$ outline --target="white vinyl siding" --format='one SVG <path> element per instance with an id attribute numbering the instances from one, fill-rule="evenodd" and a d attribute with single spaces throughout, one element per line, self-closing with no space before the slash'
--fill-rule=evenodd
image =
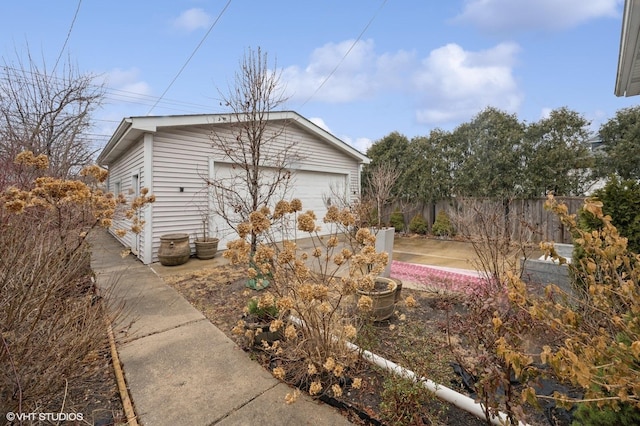
<path id="1" fill-rule="evenodd" d="M 144 184 L 145 178 L 142 170 L 143 160 L 143 145 L 141 140 L 133 145 L 131 149 L 116 163 L 110 166 L 109 171 L 109 191 L 116 193 L 118 191 L 124 195 L 129 203 L 135 195 L 135 190 L 132 186 L 133 181 L 131 176 L 138 175 L 138 181 L 141 188 Z M 123 217 L 124 211 L 122 211 L 129 206 L 119 206 L 111 230 L 115 237 L 126 247 L 135 250 L 136 238 L 130 231 L 123 237 L 116 236 L 114 230 L 121 229 L 129 230 L 131 226 L 131 221 Z"/>
<path id="2" fill-rule="evenodd" d="M 156 198 L 153 213 L 153 261 L 157 261 L 157 253 L 160 243 L 160 237 L 165 234 L 176 233 L 188 233 L 192 242 L 197 234 L 201 234 L 202 222 L 201 211 L 206 202 L 206 186 L 204 178 L 208 177 L 208 154 L 211 143 L 207 133 L 197 129 L 181 130 L 169 132 L 159 132 L 154 135 L 153 161 L 154 179 L 154 194 Z"/>
<path id="3" fill-rule="evenodd" d="M 115 189 L 115 182 L 120 182 L 122 193 L 129 194 L 133 174 L 137 174 L 141 187 L 149 187 L 156 200 L 145 216 L 147 220 L 144 231 L 138 238 L 139 257 L 145 262 L 156 262 L 161 236 L 170 233 L 187 233 L 192 243 L 196 235 L 202 234 L 202 217 L 201 212 L 207 203 L 207 190 L 205 179 L 209 174 L 209 158 L 213 158 L 215 172 L 229 173 L 230 166 L 219 152 L 214 151 L 212 137 L 215 128 L 215 135 L 229 141 L 236 141 L 229 123 L 216 123 L 216 125 L 193 125 L 160 128 L 157 132 L 149 131 L 145 138 L 153 146 L 144 151 L 143 134 L 125 153 L 110 164 L 110 190 Z M 325 197 L 334 197 L 330 191 L 337 188 L 348 196 L 351 202 L 360 196 L 360 162 L 341 148 L 310 131 L 305 127 L 292 121 L 283 129 L 284 121 L 275 121 L 269 124 L 268 135 L 278 134 L 277 138 L 266 147 L 264 152 L 277 152 L 293 143 L 299 158 L 291 165 L 293 188 L 285 198 L 300 198 L 305 210 L 315 210 L 319 226 L 326 211 Z M 226 242 L 234 238 L 234 234 L 222 219 L 214 217 L 214 231 L 221 238 L 220 249 L 226 249 Z M 130 233 L 123 238 L 117 238 L 128 248 L 136 242 Z M 153 184 L 146 183 L 145 170 L 153 173 Z M 144 253 L 151 246 L 152 256 Z M 144 240 L 147 236 L 151 238 L 151 243 Z M 127 225 L 119 222 L 118 226 Z M 272 204 L 278 201 L 275 197 Z"/>

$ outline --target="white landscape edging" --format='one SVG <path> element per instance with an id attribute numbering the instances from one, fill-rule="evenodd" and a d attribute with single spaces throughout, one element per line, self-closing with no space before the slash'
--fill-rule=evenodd
<path id="1" fill-rule="evenodd" d="M 420 383 L 428 390 L 440 399 L 450 403 L 463 410 L 483 420 L 486 420 L 485 413 L 482 404 L 469 397 L 424 377 L 419 377 L 412 371 L 367 350 L 364 350 L 354 344 L 347 342 L 347 346 L 351 349 L 359 351 L 364 359 L 401 377 L 409 379 Z M 497 425 L 507 425 L 511 424 L 506 414 L 499 411 L 489 419 L 492 424 Z M 529 426 L 522 422 L 518 422 L 518 426 Z"/>
<path id="2" fill-rule="evenodd" d="M 454 390 L 423 377 L 418 377 L 414 372 L 395 363 L 360 347 L 350 342 L 346 342 L 347 347 L 352 350 L 357 351 L 361 354 L 362 358 L 401 377 L 420 382 L 429 391 L 442 400 L 450 403 L 482 420 L 487 420 L 485 414 L 482 404 L 469 397 Z M 505 413 L 499 411 L 493 414 L 489 420 L 492 424 L 500 426 L 512 424 Z M 299 318 L 290 315 L 289 319 L 301 326 L 302 322 Z M 530 426 L 527 424 L 519 421 L 517 426 Z"/>

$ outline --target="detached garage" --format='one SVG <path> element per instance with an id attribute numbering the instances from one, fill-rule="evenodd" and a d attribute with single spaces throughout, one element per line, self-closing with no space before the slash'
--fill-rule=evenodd
<path id="1" fill-rule="evenodd" d="M 192 244 L 196 236 L 203 234 L 203 225 L 220 239 L 220 247 L 226 247 L 226 242 L 236 238 L 235 232 L 223 219 L 214 213 L 219 206 L 211 205 L 220 201 L 213 197 L 207 181 L 227 178 L 236 173 L 233 162 L 217 147 L 220 143 L 235 138 L 234 127 L 240 124 L 236 116 L 229 114 L 206 114 L 202 115 L 149 116 L 124 118 L 98 158 L 98 163 L 109 169 L 108 190 L 116 194 L 122 193 L 131 198 L 139 195 L 142 188 L 147 188 L 157 199 L 141 213 L 145 224 L 141 233 L 117 238 L 145 264 L 156 262 L 161 235 L 175 233 L 187 233 Z M 320 219 L 334 197 L 353 202 L 360 196 L 360 178 L 362 166 L 370 161 L 366 156 L 295 112 L 269 112 L 267 120 L 267 132 L 274 136 L 269 138 L 270 154 L 278 155 L 278 146 L 294 147 L 295 152 L 286 169 L 290 176 L 287 194 L 277 194 L 271 199 L 276 202 L 280 195 L 286 199 L 299 198 L 305 210 L 314 210 Z M 114 222 L 114 229 L 127 227 L 126 219 Z"/>

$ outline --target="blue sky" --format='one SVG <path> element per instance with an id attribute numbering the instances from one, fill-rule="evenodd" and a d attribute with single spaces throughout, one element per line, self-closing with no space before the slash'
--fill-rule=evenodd
<path id="1" fill-rule="evenodd" d="M 94 73 L 107 83 L 107 98 L 94 131 L 104 141 L 125 116 L 226 112 L 220 104 L 220 91 L 226 93 L 247 47 L 261 47 L 269 56 L 271 67 L 275 60 L 289 99 L 284 108 L 294 110 L 363 151 L 376 140 L 396 130 L 410 137 L 428 134 L 435 127 L 451 130 L 488 106 L 500 108 L 530 123 L 538 120 L 551 109 L 566 106 L 586 116 L 595 130 L 621 108 L 638 104 L 636 98 L 619 98 L 613 95 L 620 38 L 623 0 L 377 0 L 273 1 L 232 0 L 224 12 L 228 0 L 83 0 L 33 1 L 4 1 L 0 6 L 0 51 L 3 60 L 15 63 L 16 51 L 24 53 L 27 43 L 34 57 L 42 57 L 51 69 L 69 34 L 65 52 L 82 73 Z M 150 110 L 201 42 L 199 49 L 155 108 Z"/>

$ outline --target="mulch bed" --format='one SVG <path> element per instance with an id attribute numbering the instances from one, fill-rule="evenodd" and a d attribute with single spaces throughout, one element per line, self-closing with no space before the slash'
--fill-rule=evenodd
<path id="1" fill-rule="evenodd" d="M 455 373 L 451 365 L 457 363 L 452 347 L 460 342 L 460 337 L 452 331 L 453 318 L 464 315 L 465 309 L 462 300 L 449 291 L 420 291 L 403 288 L 402 297 L 412 296 L 416 301 L 415 307 L 409 308 L 403 303 L 398 303 L 396 313 L 387 321 L 366 326 L 359 332 L 357 344 L 364 348 L 412 370 L 417 374 L 465 394 L 465 385 L 461 377 Z M 243 269 L 227 265 L 221 267 L 166 277 L 165 281 L 177 290 L 215 325 L 240 346 L 251 352 L 251 356 L 268 368 L 270 362 L 269 355 L 257 349 L 248 348 L 245 338 L 231 332 L 241 318 L 248 299 L 257 292 L 246 288 L 247 279 Z M 389 384 L 389 374 L 362 360 L 357 372 L 365 384 L 359 389 L 352 389 L 339 399 L 325 398 L 324 401 L 338 407 L 354 423 L 365 425 L 385 425 L 380 407 L 384 385 Z M 412 424 L 469 425 L 483 425 L 487 423 L 451 405 L 435 399 L 428 402 Z M 539 415 L 533 424 L 546 424 L 543 416 Z"/>

